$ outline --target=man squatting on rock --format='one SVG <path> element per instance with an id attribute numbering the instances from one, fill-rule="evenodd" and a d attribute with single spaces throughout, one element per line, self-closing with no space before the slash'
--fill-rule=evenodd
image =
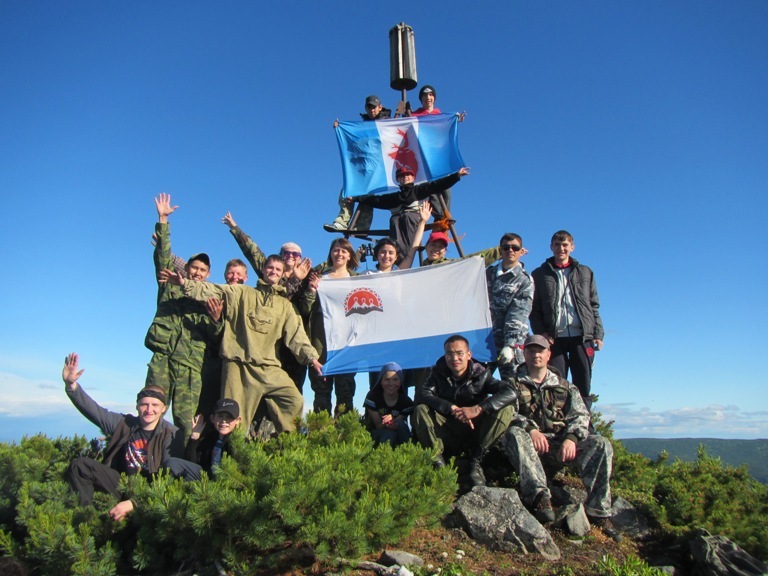
<path id="1" fill-rule="evenodd" d="M 526 339 L 524 347 L 525 364 L 520 367 L 514 381 L 518 399 L 518 415 L 504 437 L 505 448 L 511 464 L 519 475 L 521 499 L 541 522 L 547 524 L 554 521 L 551 497 L 542 460 L 547 459 L 558 466 L 567 465 L 576 467 L 588 494 L 585 507 L 590 523 L 601 527 L 610 536 L 618 541 L 622 538 L 611 522 L 611 503 L 610 480 L 612 469 L 613 449 L 608 439 L 588 432 L 590 417 L 577 388 L 548 367 L 548 362 L 551 356 L 549 340 L 541 335 L 533 335 Z"/>

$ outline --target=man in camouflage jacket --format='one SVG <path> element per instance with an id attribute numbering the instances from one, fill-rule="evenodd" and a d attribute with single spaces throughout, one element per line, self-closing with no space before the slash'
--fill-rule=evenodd
<path id="1" fill-rule="evenodd" d="M 493 326 L 494 341 L 499 354 L 498 361 L 500 377 L 506 379 L 513 377 L 518 367 L 524 361 L 522 347 L 529 331 L 528 318 L 531 312 L 534 293 L 534 284 L 530 274 L 525 270 L 520 258 L 526 253 L 520 236 L 513 233 L 506 233 L 500 238 L 499 246 L 502 262 L 487 267 L 486 272 L 490 309 Z"/>
<path id="2" fill-rule="evenodd" d="M 221 384 L 220 373 L 216 360 L 217 344 L 221 328 L 211 319 L 206 310 L 206 304 L 185 296 L 180 287 L 158 282 L 157 311 L 145 338 L 145 346 L 154 353 L 147 368 L 146 386 L 155 385 L 163 389 L 171 405 L 174 424 L 182 431 L 185 441 L 190 437 L 195 415 L 201 412 L 209 412 L 205 406 L 199 406 L 201 395 L 215 402 L 219 397 Z M 154 256 L 156 274 L 165 269 L 173 268 L 168 217 L 178 206 L 171 206 L 171 195 L 162 193 L 155 200 L 159 219 L 155 227 L 156 241 Z M 201 253 L 191 257 L 186 265 L 186 273 L 190 278 L 202 281 L 208 278 L 210 271 L 210 260 L 207 254 Z"/>
<path id="3" fill-rule="evenodd" d="M 520 478 L 521 500 L 531 508 L 540 521 L 551 523 L 554 519 L 550 494 L 542 461 L 547 459 L 557 465 L 575 465 L 588 494 L 584 509 L 591 522 L 600 526 L 612 537 L 617 538 L 618 534 L 610 523 L 611 508 L 610 478 L 612 470 L 613 449 L 609 441 L 601 436 L 588 434 L 589 414 L 576 387 L 547 367 L 551 355 L 549 341 L 541 335 L 534 335 L 526 339 L 524 347 L 525 364 L 521 366 L 514 381 L 518 396 L 518 417 L 504 437 L 506 453 Z"/>
<path id="4" fill-rule="evenodd" d="M 282 339 L 299 362 L 321 373 L 322 369 L 317 353 L 310 343 L 298 314 L 289 300 L 283 296 L 284 288 L 278 284 L 283 272 L 283 260 L 277 255 L 267 256 L 262 273 L 264 278 L 255 288 L 243 285 L 219 285 L 186 278 L 168 269 L 160 277 L 169 284 L 180 285 L 185 296 L 204 302 L 211 298 L 224 300 L 223 335 L 220 348 L 222 364 L 223 396 L 234 399 L 240 407 L 246 435 L 262 398 L 271 398 L 276 408 L 273 421 L 278 432 L 295 430 L 294 419 L 302 413 L 303 397 L 282 367 L 275 347 Z"/>

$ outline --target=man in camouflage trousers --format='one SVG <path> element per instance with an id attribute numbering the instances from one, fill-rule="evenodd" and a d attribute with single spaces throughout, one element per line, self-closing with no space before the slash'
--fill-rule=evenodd
<path id="1" fill-rule="evenodd" d="M 170 269 L 164 270 L 160 277 L 162 282 L 182 287 L 183 293 L 190 298 L 205 302 L 211 298 L 224 300 L 223 333 L 221 345 L 223 396 L 234 399 L 238 403 L 245 425 L 243 431 L 247 434 L 262 397 L 272 399 L 275 407 L 274 422 L 277 433 L 295 430 L 295 418 L 301 414 L 303 407 L 303 397 L 282 367 L 277 355 L 277 343 L 283 340 L 300 363 L 314 368 L 318 374 L 322 374 L 322 365 L 305 332 L 299 316 L 290 302 L 283 296 L 284 288 L 278 283 L 283 274 L 284 263 L 279 255 L 267 256 L 262 272 L 264 279 L 255 288 L 243 285 L 217 285 L 191 278 L 187 279 Z"/>
<path id="2" fill-rule="evenodd" d="M 209 413 L 205 406 L 199 406 L 202 396 L 215 402 L 219 398 L 221 385 L 220 365 L 217 360 L 217 345 L 223 325 L 213 322 L 206 309 L 206 304 L 186 297 L 180 287 L 158 282 L 157 311 L 145 339 L 145 346 L 153 352 L 146 379 L 146 386 L 155 385 L 163 389 L 171 405 L 174 423 L 184 435 L 185 443 L 191 434 L 194 416 L 200 412 Z M 165 269 L 173 267 L 168 218 L 179 206 L 171 206 L 171 196 L 162 192 L 155 200 L 158 216 L 155 228 L 156 240 L 154 259 L 156 274 Z M 201 253 L 191 257 L 187 263 L 185 271 L 189 278 L 203 282 L 210 274 L 210 260 L 207 254 Z"/>
<path id="3" fill-rule="evenodd" d="M 600 527 L 612 538 L 619 542 L 621 536 L 611 523 L 611 502 L 610 481 L 613 452 L 610 442 L 601 436 L 588 434 L 589 414 L 576 387 L 547 367 L 551 354 L 549 340 L 539 334 L 526 339 L 524 346 L 525 364 L 520 367 L 514 381 L 518 396 L 519 409 L 517 418 L 504 437 L 505 449 L 512 465 L 519 475 L 521 499 L 541 522 L 547 524 L 554 521 L 551 497 L 542 461 L 547 459 L 557 465 L 570 465 L 576 468 L 588 493 L 584 508 L 591 523 Z"/>
<path id="4" fill-rule="evenodd" d="M 528 319 L 531 312 L 534 293 L 534 284 L 530 274 L 525 270 L 520 258 L 526 253 L 521 236 L 513 233 L 506 233 L 500 238 L 499 247 L 502 259 L 500 263 L 488 266 L 486 270 L 486 275 L 495 346 L 499 352 L 498 359 L 499 374 L 502 379 L 509 379 L 513 377 L 519 365 L 523 363 L 523 343 L 528 335 L 529 329 Z"/>

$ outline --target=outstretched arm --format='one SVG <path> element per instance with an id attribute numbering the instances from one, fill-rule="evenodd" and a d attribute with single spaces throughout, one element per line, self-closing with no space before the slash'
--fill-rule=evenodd
<path id="1" fill-rule="evenodd" d="M 241 251 L 252 267 L 259 278 L 262 277 L 262 269 L 266 261 L 266 256 L 256 243 L 252 241 L 249 235 L 242 231 L 234 220 L 232 216 L 231 212 L 227 212 L 221 222 L 228 226 L 231 233 L 240 247 Z"/>

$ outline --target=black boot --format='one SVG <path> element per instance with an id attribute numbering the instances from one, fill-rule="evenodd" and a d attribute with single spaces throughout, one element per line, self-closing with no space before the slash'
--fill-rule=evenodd
<path id="1" fill-rule="evenodd" d="M 470 460 L 469 472 L 468 476 L 473 486 L 486 486 L 486 481 L 482 465 L 482 461 L 486 451 L 482 448 L 478 448 L 473 453 Z"/>

